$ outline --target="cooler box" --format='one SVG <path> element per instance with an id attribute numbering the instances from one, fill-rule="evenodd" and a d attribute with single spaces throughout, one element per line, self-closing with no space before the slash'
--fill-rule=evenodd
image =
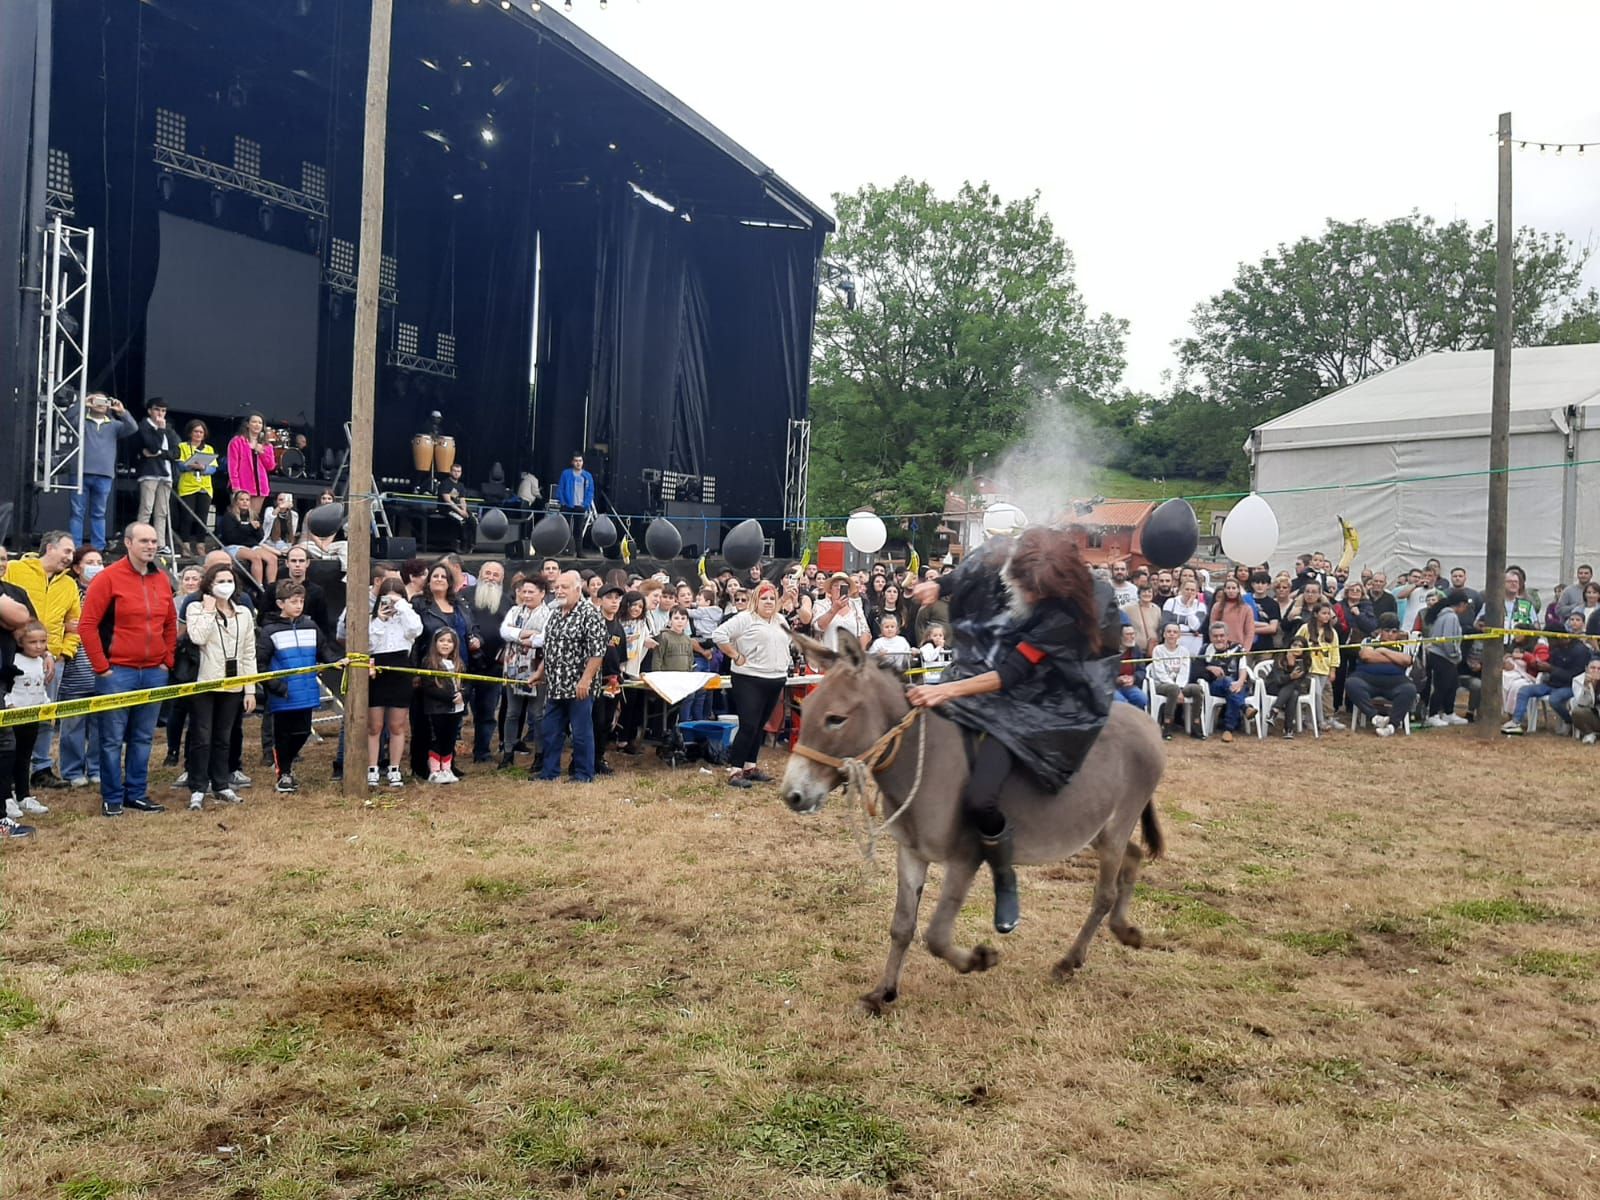
<path id="1" fill-rule="evenodd" d="M 727 755 L 737 731 L 737 723 L 730 724 L 719 720 L 709 721 L 680 721 L 677 727 L 685 742 L 704 742 L 720 752 L 723 759 Z"/>

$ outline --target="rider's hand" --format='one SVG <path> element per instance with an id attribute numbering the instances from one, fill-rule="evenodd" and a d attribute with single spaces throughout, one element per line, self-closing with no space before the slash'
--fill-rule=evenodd
<path id="1" fill-rule="evenodd" d="M 937 708 L 953 698 L 946 685 L 934 684 L 932 685 L 920 685 L 910 688 L 907 693 L 908 700 L 914 707 Z"/>
<path id="2" fill-rule="evenodd" d="M 924 607 L 935 602 L 939 599 L 939 586 L 937 580 L 926 580 L 917 584 L 912 590 L 912 597 L 919 607 Z"/>

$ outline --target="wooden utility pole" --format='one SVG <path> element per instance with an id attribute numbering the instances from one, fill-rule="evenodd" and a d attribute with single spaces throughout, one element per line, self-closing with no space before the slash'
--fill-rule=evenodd
<path id="1" fill-rule="evenodd" d="M 372 447 L 377 356 L 392 9 L 392 0 L 372 0 L 365 110 L 359 253 L 356 286 L 349 473 L 348 562 L 346 589 L 347 648 L 365 654 L 369 649 L 371 496 L 374 480 Z M 366 670 L 349 671 L 345 705 L 345 795 L 365 795 L 368 752 L 366 736 L 369 678 Z"/>
<path id="2" fill-rule="evenodd" d="M 1494 627 L 1504 623 L 1504 581 L 1507 551 L 1511 367 L 1514 320 L 1513 295 L 1512 114 L 1501 113 L 1498 126 L 1498 196 L 1496 274 L 1496 301 L 1486 540 L 1486 575 L 1483 590 L 1485 624 Z M 1496 638 L 1483 641 L 1481 690 L 1477 732 L 1484 738 L 1495 737 L 1506 714 L 1502 710 L 1503 639 Z"/>

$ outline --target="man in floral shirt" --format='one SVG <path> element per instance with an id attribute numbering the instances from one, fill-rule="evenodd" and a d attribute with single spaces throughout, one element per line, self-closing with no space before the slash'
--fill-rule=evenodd
<path id="1" fill-rule="evenodd" d="M 581 577 L 570 570 L 560 575 L 557 584 L 558 605 L 549 616 L 544 635 L 544 661 L 534 679 L 542 678 L 548 690 L 542 731 L 543 753 L 541 780 L 554 780 L 558 777 L 568 726 L 572 734 L 573 749 L 569 781 L 588 783 L 594 779 L 593 685 L 606 645 L 606 626 L 597 608 L 583 597 Z"/>

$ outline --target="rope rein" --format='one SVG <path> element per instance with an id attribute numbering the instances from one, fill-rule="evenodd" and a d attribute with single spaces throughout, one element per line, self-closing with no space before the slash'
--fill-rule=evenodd
<path id="1" fill-rule="evenodd" d="M 904 718 L 879 738 L 858 757 L 837 758 L 798 743 L 792 747 L 792 753 L 837 770 L 843 775 L 847 793 L 854 798 L 862 817 L 862 824 L 856 828 L 856 839 L 865 861 L 875 861 L 875 842 L 908 811 L 920 788 L 924 772 L 927 735 L 925 722 L 918 723 L 926 710 L 913 707 Z M 917 767 L 912 785 L 903 802 L 882 822 L 874 825 L 884 797 L 875 776 L 891 767 L 897 759 L 906 734 L 913 725 L 918 725 Z"/>

